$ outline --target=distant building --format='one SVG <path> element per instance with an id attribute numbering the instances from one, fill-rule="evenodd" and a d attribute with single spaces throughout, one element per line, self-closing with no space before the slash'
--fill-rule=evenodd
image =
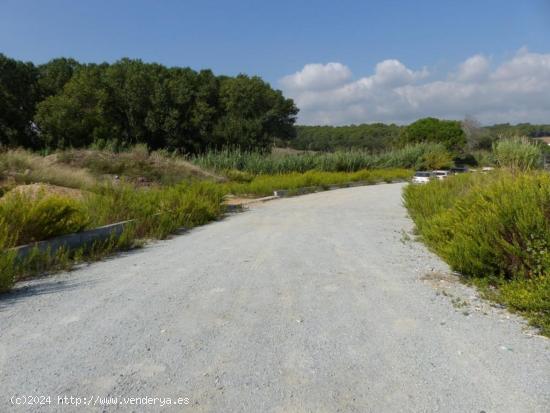
<path id="1" fill-rule="evenodd" d="M 534 139 L 536 139 L 545 143 L 548 145 L 550 145 L 550 136 L 546 136 L 548 137 L 539 137 Z"/>

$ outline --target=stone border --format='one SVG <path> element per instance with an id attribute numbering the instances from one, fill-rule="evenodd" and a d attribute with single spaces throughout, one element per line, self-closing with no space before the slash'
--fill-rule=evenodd
<path id="1" fill-rule="evenodd" d="M 136 220 L 128 220 L 76 233 L 68 234 L 41 241 L 34 243 L 19 246 L 12 249 L 16 254 L 16 259 L 24 259 L 35 251 L 42 253 L 46 253 L 53 255 L 61 249 L 74 250 L 86 246 L 90 246 L 99 241 L 106 241 L 112 238 L 117 238 L 121 236 L 125 228 Z"/>

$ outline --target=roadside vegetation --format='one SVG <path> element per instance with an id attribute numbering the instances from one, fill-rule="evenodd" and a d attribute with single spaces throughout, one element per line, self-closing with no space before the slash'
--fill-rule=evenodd
<path id="1" fill-rule="evenodd" d="M 302 150 L 327 151 L 333 151 L 355 149 L 367 150 L 376 153 L 400 147 L 403 142 L 411 138 L 416 142 L 430 140 L 440 143 L 456 140 L 464 142 L 466 139 L 466 149 L 469 153 L 481 151 L 490 152 L 493 144 L 502 137 L 525 136 L 531 138 L 546 137 L 550 136 L 550 125 L 536 125 L 525 123 L 516 125 L 500 124 L 489 126 L 483 126 L 473 118 L 467 118 L 459 122 L 443 122 L 433 118 L 426 118 L 406 126 L 378 123 L 341 126 L 296 126 L 296 137 L 284 141 L 276 140 L 277 145 Z M 459 133 L 462 129 L 464 134 Z"/>
<path id="2" fill-rule="evenodd" d="M 193 163 L 203 168 L 223 173 L 227 171 L 240 171 L 252 174 L 280 174 L 297 172 L 301 173 L 313 170 L 327 172 L 355 172 L 364 169 L 387 168 L 436 169 L 452 166 L 453 162 L 451 155 L 443 145 L 434 143 L 418 143 L 378 154 L 374 154 L 361 150 L 354 150 L 331 152 L 308 152 L 297 155 L 279 156 L 268 156 L 260 153 L 227 149 L 219 151 L 212 151 L 190 158 Z"/>
<path id="3" fill-rule="evenodd" d="M 173 186 L 143 189 L 139 190 L 128 184 L 100 186 L 80 199 L 72 199 L 43 190 L 33 194 L 10 192 L 0 199 L 0 263 L 1 273 L 0 290 L 8 290 L 17 279 L 54 269 L 67 268 L 74 262 L 100 257 L 115 250 L 129 248 L 138 245 L 142 239 L 161 239 L 183 227 L 188 228 L 207 223 L 220 217 L 223 212 L 223 187 L 213 182 L 199 181 L 188 183 L 184 182 Z M 23 260 L 15 260 L 14 253 L 9 249 L 16 246 L 125 220 L 135 220 L 122 237 L 93 247 L 90 251 L 62 251 L 51 257 L 47 254 L 36 253 Z"/>
<path id="4" fill-rule="evenodd" d="M 546 172 L 535 169 L 540 158 L 540 149 L 524 139 L 517 138 L 503 140 L 495 145 L 495 159 L 502 168 L 487 174 L 464 174 L 442 181 L 434 181 L 424 185 L 406 187 L 404 194 L 404 201 L 423 241 L 470 282 L 480 287 L 487 297 L 495 300 L 524 315 L 546 335 L 550 335 L 550 175 Z"/>
<path id="5" fill-rule="evenodd" d="M 293 101 L 257 76 L 216 76 L 209 70 L 172 67 L 125 58 L 113 63 L 82 63 L 62 57 L 40 65 L 19 61 L 0 54 L 0 257 L 0 291 L 8 290 L 17 279 L 51 270 L 71 268 L 72 263 L 99 258 L 114 251 L 139 245 L 146 238 L 163 238 L 181 228 L 204 224 L 218 218 L 224 213 L 224 196 L 255 197 L 271 194 L 273 190 L 286 190 L 292 193 L 303 187 L 325 188 L 350 182 L 371 183 L 407 179 L 414 170 L 446 169 L 454 165 L 495 166 L 504 170 L 490 175 L 456 177 L 405 190 L 406 203 L 424 240 L 455 268 L 476 280 L 484 280 L 497 288 L 488 290 L 499 300 L 528 315 L 534 323 L 548 332 L 548 216 L 548 176 L 533 171 L 540 165 L 540 151 L 550 147 L 532 144 L 532 138 L 550 135 L 550 125 L 497 125 L 482 128 L 473 118 L 458 122 L 425 117 L 408 125 L 294 126 L 298 110 Z M 124 220 L 135 220 L 120 238 L 109 240 L 86 250 L 33 254 L 21 261 L 11 247 Z M 529 138 L 508 138 L 522 133 Z"/>
<path id="6" fill-rule="evenodd" d="M 353 182 L 359 182 L 367 184 L 372 184 L 380 182 L 389 182 L 409 179 L 413 173 L 411 169 L 407 169 L 389 168 L 391 169 L 375 169 L 371 170 L 365 169 L 354 172 L 325 172 L 314 170 L 308 171 L 304 173 L 293 172 L 289 173 L 272 175 L 252 175 L 244 173 L 234 173 L 230 175 L 234 178 L 231 182 L 223 184 L 226 193 L 245 196 L 263 196 L 272 195 L 274 190 L 288 190 L 289 194 L 295 194 L 298 189 L 310 187 L 312 191 L 319 187 L 326 189 L 333 185 L 342 185 Z"/>
<path id="7" fill-rule="evenodd" d="M 9 290 L 16 280 L 45 272 L 71 268 L 74 263 L 98 259 L 115 251 L 140 246 L 145 239 L 163 239 L 183 227 L 189 228 L 218 219 L 224 214 L 224 196 L 254 197 L 270 195 L 276 190 L 286 189 L 291 193 L 302 187 L 326 188 L 351 182 L 375 183 L 406 179 L 412 175 L 412 170 L 402 168 L 360 169 L 354 172 L 328 172 L 316 169 L 314 163 L 303 172 L 254 173 L 236 169 L 208 170 L 181 156 L 163 151 L 150 151 L 143 144 L 116 153 L 105 149 L 71 149 L 43 155 L 21 149 L 0 151 L 0 291 Z M 121 237 L 97 244 L 85 250 L 69 251 L 61 250 L 54 254 L 34 252 L 23 259 L 16 259 L 13 247 L 126 220 L 134 220 Z M 267 164 L 277 159 L 284 164 L 300 163 L 303 154 L 274 155 L 243 152 L 240 156 L 245 159 L 256 159 Z"/>

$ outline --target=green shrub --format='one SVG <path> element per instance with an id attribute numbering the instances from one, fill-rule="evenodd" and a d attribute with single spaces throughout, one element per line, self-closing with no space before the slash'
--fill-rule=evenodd
<path id="1" fill-rule="evenodd" d="M 502 172 L 482 176 L 464 175 L 442 182 L 433 182 L 424 186 L 411 186 L 406 189 L 404 195 L 406 205 L 410 210 L 419 230 L 426 242 L 446 259 L 452 267 L 467 275 L 495 275 L 511 278 L 520 276 L 528 278 L 550 272 L 550 220 L 548 214 L 550 210 L 550 175 L 540 173 L 513 175 Z"/>
<path id="2" fill-rule="evenodd" d="M 450 169 L 453 165 L 453 160 L 451 154 L 441 145 L 434 145 L 427 149 L 419 159 L 420 164 L 417 165 L 417 169 L 427 170 Z"/>
<path id="3" fill-rule="evenodd" d="M 80 203 L 74 200 L 44 193 L 40 193 L 35 197 L 17 193 L 10 193 L 3 197 L 0 203 L 0 218 L 4 220 L 9 234 L 12 234 L 13 242 L 17 245 L 38 241 L 64 234 L 80 231 L 86 227 L 89 222 Z"/>
<path id="4" fill-rule="evenodd" d="M 474 158 L 477 164 L 477 166 L 483 167 L 488 166 L 495 166 L 496 164 L 496 160 L 493 152 L 491 151 L 483 150 L 473 151 L 472 155 Z"/>
<path id="5" fill-rule="evenodd" d="M 236 182 L 250 182 L 254 179 L 254 175 L 250 173 L 242 171 L 236 170 L 229 170 L 224 173 L 224 175 L 230 180 Z"/>
<path id="6" fill-rule="evenodd" d="M 499 166 L 515 171 L 525 171 L 537 168 L 540 164 L 542 157 L 542 151 L 540 146 L 527 137 L 511 137 L 501 139 L 493 144 L 493 151 L 496 161 Z"/>
<path id="7" fill-rule="evenodd" d="M 549 298 L 550 274 L 550 175 L 543 172 L 515 172 L 497 171 L 489 174 L 466 174 L 453 177 L 445 181 L 434 181 L 422 186 L 408 186 L 404 192 L 404 201 L 424 242 L 449 263 L 451 267 L 464 275 L 478 279 L 486 279 L 498 287 L 498 293 L 492 294 L 515 310 L 525 313 L 535 325 L 546 328 L 550 325 L 550 302 Z"/>
<path id="8" fill-rule="evenodd" d="M 189 227 L 206 223 L 220 216 L 222 212 L 223 190 L 222 186 L 210 181 L 183 183 L 171 187 L 161 188 L 150 188 L 146 190 L 137 190 L 130 185 L 104 186 L 96 193 L 92 194 L 84 201 L 84 205 L 93 225 L 97 226 L 115 222 L 133 219 L 137 219 L 136 230 L 136 237 L 163 238 L 183 226 Z"/>
<path id="9" fill-rule="evenodd" d="M 206 181 L 180 184 L 172 187 L 144 189 L 138 190 L 130 185 L 104 186 L 96 188 L 96 192 L 88 194 L 82 202 L 41 194 L 35 198 L 18 194 L 12 194 L 0 202 L 0 292 L 9 290 L 16 279 L 49 271 L 69 269 L 75 262 L 98 259 L 116 250 L 127 249 L 135 245 L 137 239 L 148 238 L 163 238 L 182 227 L 191 227 L 204 224 L 218 218 L 224 212 L 222 204 L 224 193 L 220 185 Z M 122 235 L 77 251 L 60 250 L 55 253 L 41 252 L 37 249 L 24 259 L 16 259 L 15 254 L 10 248 L 18 244 L 39 240 L 71 232 L 77 232 L 88 226 L 94 227 L 135 218 L 134 223 L 126 227 Z"/>
<path id="10" fill-rule="evenodd" d="M 0 216 L 0 293 L 7 291 L 10 289 L 14 282 L 14 271 L 15 253 L 7 249 L 13 245 L 13 240 L 10 234 L 8 226 L 3 218 Z"/>

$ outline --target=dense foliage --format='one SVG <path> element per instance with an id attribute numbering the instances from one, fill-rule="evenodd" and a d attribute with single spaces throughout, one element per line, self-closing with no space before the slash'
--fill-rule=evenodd
<path id="1" fill-rule="evenodd" d="M 296 129 L 297 134 L 295 139 L 288 144 L 295 149 L 320 151 L 328 151 L 353 148 L 362 149 L 374 152 L 379 152 L 393 147 L 397 143 L 402 128 L 394 124 L 387 125 L 382 123 L 375 123 L 373 124 L 367 124 L 344 126 L 337 127 L 331 126 L 297 126 Z"/>
<path id="2" fill-rule="evenodd" d="M 550 125 L 534 125 L 527 123 L 515 125 L 503 124 L 488 126 L 483 126 L 476 120 L 468 117 L 461 122 L 451 121 L 442 121 L 432 118 L 421 119 L 408 126 L 402 126 L 378 123 L 343 126 L 296 126 L 296 138 L 289 141 L 277 141 L 278 146 L 288 146 L 292 148 L 302 150 L 331 151 L 347 149 L 363 149 L 373 152 L 386 151 L 410 142 L 421 142 L 430 141 L 444 144 L 455 153 L 460 151 L 469 152 L 483 150 L 491 150 L 493 144 L 501 137 L 524 136 L 531 138 L 550 136 Z"/>
<path id="3" fill-rule="evenodd" d="M 490 133 L 496 136 L 526 136 L 535 138 L 538 137 L 546 137 L 550 136 L 550 124 L 545 124 L 535 125 L 528 123 L 522 123 L 515 125 L 506 124 L 498 124 L 490 126 L 485 127 L 484 129 L 488 130 Z"/>
<path id="4" fill-rule="evenodd" d="M 425 118 L 416 121 L 404 128 L 401 138 L 402 142 L 406 144 L 411 144 L 423 142 L 430 142 L 439 143 L 445 145 L 449 151 L 459 152 L 466 146 L 466 136 L 462 128 L 461 123 L 457 121 L 441 120 L 434 118 Z"/>
<path id="5" fill-rule="evenodd" d="M 287 140 L 293 137 L 295 117 L 298 111 L 293 102 L 258 77 L 239 75 L 235 77 L 216 76 L 209 70 L 195 71 L 189 68 L 169 67 L 125 58 L 112 64 L 81 64 L 71 59 L 56 59 L 39 66 L 10 59 L 0 53 L 0 145 L 26 147 L 35 149 L 97 146 L 123 147 L 139 143 L 147 144 L 151 149 L 163 148 L 188 153 L 197 153 L 207 149 L 230 146 L 259 151 L 269 149 L 275 139 Z"/>
<path id="6" fill-rule="evenodd" d="M 493 146 L 493 153 L 497 164 L 502 167 L 515 171 L 525 171 L 537 168 L 541 165 L 542 155 L 542 150 L 543 146 L 526 137 L 519 137 L 515 136 L 501 139 L 495 142 Z"/>
<path id="7" fill-rule="evenodd" d="M 496 291 L 488 289 L 495 298 L 526 314 L 534 324 L 541 327 L 546 334 L 550 334 L 550 218 L 550 174 L 538 171 L 522 172 L 505 170 L 488 174 L 467 174 L 453 177 L 445 181 L 435 181 L 425 185 L 410 186 L 405 189 L 404 196 L 405 203 L 423 240 L 456 270 L 480 283 L 487 283 L 500 288 Z"/>
<path id="8" fill-rule="evenodd" d="M 331 152 L 309 152 L 300 154 L 280 156 L 267 156 L 262 153 L 233 150 L 212 151 L 193 157 L 191 161 L 201 167 L 223 173 L 229 170 L 236 170 L 256 174 L 276 174 L 294 172 L 304 172 L 312 170 L 331 172 L 353 172 L 368 168 L 399 168 L 422 169 L 438 169 L 452 166 L 451 156 L 443 145 L 431 143 L 424 143 L 375 154 L 362 150 L 350 150 Z"/>

